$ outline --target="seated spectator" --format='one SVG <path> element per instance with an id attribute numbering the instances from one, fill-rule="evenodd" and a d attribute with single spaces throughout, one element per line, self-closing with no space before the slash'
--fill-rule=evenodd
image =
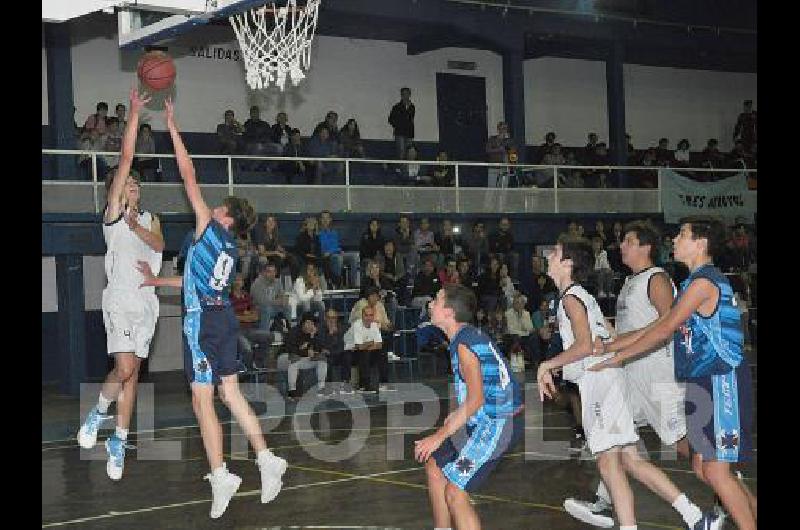
<path id="1" fill-rule="evenodd" d="M 288 395 L 290 399 L 299 399 L 300 395 L 296 388 L 299 369 L 316 369 L 316 376 L 319 387 L 318 394 L 323 396 L 330 394 L 325 385 L 326 381 L 328 366 L 326 358 L 322 351 L 316 318 L 310 313 L 302 313 L 297 325 L 290 330 L 286 342 L 286 353 L 280 355 L 277 361 L 279 369 L 288 371 Z"/>
<path id="2" fill-rule="evenodd" d="M 372 260 L 368 260 L 364 269 L 366 273 L 361 282 L 362 297 L 366 298 L 367 289 L 373 288 L 377 289 L 380 299 L 388 310 L 388 315 L 390 322 L 394 321 L 398 305 L 396 293 L 390 288 L 393 286 L 383 279 L 378 261 Z"/>
<path id="3" fill-rule="evenodd" d="M 673 255 L 672 240 L 669 235 L 663 235 L 662 242 L 659 248 L 657 265 L 663 266 L 673 261 Z"/>
<path id="4" fill-rule="evenodd" d="M 105 143 L 103 147 L 103 151 L 119 153 L 122 147 L 122 131 L 119 125 L 119 121 L 115 116 L 107 120 L 105 139 Z M 116 166 L 119 161 L 119 155 L 104 155 L 104 161 L 109 166 Z"/>
<path id="5" fill-rule="evenodd" d="M 550 301 L 546 299 L 542 299 L 538 305 L 536 311 L 531 314 L 531 321 L 535 330 L 531 342 L 534 366 L 538 365 L 543 359 L 543 354 L 546 350 L 547 344 L 550 339 L 550 328 L 548 322 L 549 307 Z"/>
<path id="6" fill-rule="evenodd" d="M 363 232 L 360 240 L 359 251 L 361 263 L 361 270 L 366 271 L 366 262 L 369 260 L 378 260 L 382 254 L 386 240 L 381 232 L 380 223 L 377 218 L 372 218 L 369 222 L 367 231 Z"/>
<path id="7" fill-rule="evenodd" d="M 361 318 L 363 307 L 368 306 L 374 310 L 374 319 L 381 331 L 385 333 L 391 331 L 393 327 L 391 318 L 387 312 L 385 304 L 382 302 L 379 288 L 371 285 L 362 290 L 362 296 L 354 305 L 351 310 L 349 317 L 349 323 L 352 324 Z"/>
<path id="8" fill-rule="evenodd" d="M 690 167 L 690 145 L 689 140 L 685 138 L 680 140 L 677 146 L 674 156 L 675 165 L 679 167 Z"/>
<path id="9" fill-rule="evenodd" d="M 299 274 L 299 264 L 296 258 L 292 255 L 279 243 L 277 218 L 273 215 L 267 215 L 264 219 L 263 223 L 257 224 L 254 229 L 253 241 L 259 256 L 259 261 L 264 262 L 268 261 L 274 263 L 278 270 L 279 275 L 287 272 L 293 276 Z"/>
<path id="10" fill-rule="evenodd" d="M 630 166 L 634 166 L 639 165 L 638 155 L 632 143 L 631 135 L 627 133 L 625 134 L 627 146 L 627 164 Z"/>
<path id="11" fill-rule="evenodd" d="M 397 253 L 395 249 L 395 243 L 391 240 L 386 240 L 384 247 L 383 255 L 379 257 L 378 263 L 380 272 L 379 271 L 381 285 L 385 285 L 388 291 L 393 291 L 399 295 L 400 288 L 403 287 L 402 281 L 406 273 L 403 265 L 403 261 Z"/>
<path id="12" fill-rule="evenodd" d="M 274 317 L 279 314 L 287 314 L 289 309 L 289 296 L 285 291 L 282 283 L 277 275 L 277 268 L 274 262 L 266 262 L 260 266 L 260 274 L 253 282 L 250 289 L 250 294 L 253 301 L 259 312 L 259 328 L 266 330 L 270 329 Z"/>
<path id="13" fill-rule="evenodd" d="M 87 151 L 103 151 L 105 146 L 106 133 L 101 131 L 97 128 L 88 129 L 80 135 L 79 142 L 79 149 Z M 92 159 L 91 155 L 79 155 L 79 165 L 82 169 L 87 180 L 92 180 Z M 104 161 L 104 157 L 97 157 L 97 165 L 98 179 L 102 179 L 108 169 Z M 105 125 L 102 130 L 105 131 Z"/>
<path id="14" fill-rule="evenodd" d="M 344 338 L 345 330 L 339 320 L 339 313 L 333 308 L 328 308 L 325 313 L 325 318 L 322 324 L 319 337 L 321 353 L 326 356 L 328 364 L 331 369 L 331 377 L 338 385 L 339 394 L 349 395 L 354 393 L 351 383 L 352 351 L 345 348 Z"/>
<path id="15" fill-rule="evenodd" d="M 428 184 L 431 180 L 430 176 L 424 174 L 422 166 L 417 163 L 408 163 L 402 165 L 400 169 L 400 174 L 403 182 L 419 184 Z M 405 157 L 406 160 L 412 162 L 418 160 L 418 152 L 416 146 L 413 144 L 409 144 L 406 150 Z"/>
<path id="16" fill-rule="evenodd" d="M 454 186 L 455 180 L 454 166 L 450 165 L 440 165 L 433 168 L 431 179 L 431 185 L 438 187 L 449 187 Z M 436 155 L 436 160 L 440 162 L 444 162 L 448 161 L 448 156 L 445 151 L 441 151 Z"/>
<path id="17" fill-rule="evenodd" d="M 305 273 L 296 279 L 294 285 L 294 291 L 293 295 L 290 299 L 291 313 L 293 319 L 297 312 L 297 308 L 300 307 L 302 312 L 312 312 L 317 315 L 322 315 L 325 310 L 325 305 L 323 299 L 323 293 L 327 288 L 324 277 L 319 275 L 314 264 L 308 263 L 305 269 Z"/>
<path id="18" fill-rule="evenodd" d="M 88 116 L 83 127 L 84 132 L 88 132 L 96 130 L 99 134 L 105 133 L 107 124 L 108 104 L 102 101 L 97 103 L 95 113 Z"/>
<path id="19" fill-rule="evenodd" d="M 317 219 L 313 216 L 306 217 L 296 238 L 295 247 L 295 252 L 299 259 L 301 266 L 309 263 L 318 266 L 322 256 L 320 242 L 318 235 L 317 224 Z"/>
<path id="20" fill-rule="evenodd" d="M 588 135 L 588 142 L 584 149 L 583 154 L 583 159 L 586 165 L 592 165 L 593 158 L 596 152 L 596 148 L 598 144 L 598 135 L 591 131 Z"/>
<path id="21" fill-rule="evenodd" d="M 498 273 L 499 283 L 503 296 L 503 307 L 510 307 L 514 298 L 518 293 L 509 274 L 508 264 L 504 263 L 501 263 Z"/>
<path id="22" fill-rule="evenodd" d="M 250 295 L 244 289 L 244 274 L 237 274 L 234 279 L 230 295 L 230 301 L 239 324 L 238 343 L 238 347 L 246 366 L 253 366 L 253 353 L 252 342 L 247 332 L 258 322 L 258 313 L 254 309 Z"/>
<path id="23" fill-rule="evenodd" d="M 487 328 L 487 332 L 496 344 L 502 345 L 503 351 L 507 353 L 509 351 L 505 346 L 504 338 L 507 327 L 505 320 L 505 311 L 502 307 L 498 306 L 491 311 L 487 309 L 488 319 Z"/>
<path id="24" fill-rule="evenodd" d="M 661 138 L 658 143 L 658 147 L 656 149 L 656 161 L 657 165 L 664 167 L 670 167 L 674 166 L 674 157 L 672 152 L 669 148 L 669 140 L 666 138 Z"/>
<path id="25" fill-rule="evenodd" d="M 340 136 L 340 131 L 338 127 L 338 114 L 333 111 L 329 111 L 326 115 L 325 120 L 317 124 L 311 136 L 318 136 L 320 130 L 324 128 L 328 130 L 330 141 L 336 145 L 336 151 L 339 152 Z"/>
<path id="26" fill-rule="evenodd" d="M 427 217 L 423 217 L 420 221 L 420 226 L 414 233 L 414 242 L 417 253 L 423 261 L 427 256 L 432 256 L 436 264 L 440 264 L 440 258 L 439 253 L 440 249 L 436 241 L 435 233 L 430 228 L 430 224 Z"/>
<path id="27" fill-rule="evenodd" d="M 307 183 L 309 179 L 309 162 L 300 160 L 296 161 L 289 161 L 281 163 L 281 170 L 286 175 L 286 184 L 299 183 Z M 282 155 L 289 158 L 303 158 L 309 156 L 306 151 L 305 147 L 302 143 L 301 134 L 299 129 L 292 129 L 289 142 L 284 147 Z"/>
<path id="28" fill-rule="evenodd" d="M 757 113 L 753 109 L 753 104 L 752 100 L 745 100 L 743 103 L 743 112 L 739 114 L 734 130 L 733 137 L 734 141 L 741 140 L 746 151 L 750 150 L 752 145 L 757 142 Z"/>
<path id="29" fill-rule="evenodd" d="M 279 112 L 276 117 L 276 123 L 271 128 L 272 142 L 280 145 L 284 147 L 289 144 L 289 141 L 295 130 L 300 131 L 293 128 L 288 125 L 288 115 L 284 112 Z"/>
<path id="30" fill-rule="evenodd" d="M 438 272 L 438 276 L 440 281 L 440 285 L 443 286 L 450 284 L 460 284 L 460 276 L 457 269 L 457 261 L 453 258 L 447 260 L 445 267 Z"/>
<path id="31" fill-rule="evenodd" d="M 115 115 L 118 121 L 120 130 L 123 131 L 127 125 L 126 114 L 126 107 L 123 103 L 118 103 L 115 108 Z"/>
<path id="32" fill-rule="evenodd" d="M 609 174 L 607 169 L 594 168 L 596 169 L 587 169 L 584 174 L 584 182 L 587 187 L 597 187 L 604 188 L 608 187 L 608 178 Z M 609 165 L 609 160 L 606 143 L 601 142 L 596 145 L 593 156 L 591 158 L 591 166 L 604 166 Z"/>
<path id="33" fill-rule="evenodd" d="M 457 263 L 457 270 L 459 274 L 459 278 L 462 285 L 469 287 L 473 289 L 477 286 L 477 279 L 471 267 L 469 258 L 460 258 Z"/>
<path id="34" fill-rule="evenodd" d="M 613 285 L 612 287 L 613 273 L 608 258 L 607 252 L 603 247 L 603 241 L 599 236 L 592 238 L 592 246 L 594 253 L 594 270 L 596 281 L 598 298 L 606 298 L 613 295 Z"/>
<path id="35" fill-rule="evenodd" d="M 528 357 L 538 363 L 541 352 L 538 348 L 538 333 L 532 322 L 530 313 L 524 308 L 527 301 L 525 296 L 521 294 L 514 295 L 513 301 L 509 308 L 504 312 L 506 327 L 505 334 L 509 337 L 506 341 L 507 353 L 520 347 Z"/>
<path id="36" fill-rule="evenodd" d="M 396 390 L 388 382 L 388 353 L 384 345 L 384 339 L 377 321 L 375 307 L 365 303 L 361 311 L 361 318 L 355 320 L 347 334 L 352 342 L 352 349 L 357 352 L 359 368 L 359 392 L 366 393 L 384 392 Z M 374 381 L 372 377 L 372 370 L 377 364 L 379 372 L 379 382 Z M 345 338 L 345 347 L 351 346 Z"/>
<path id="37" fill-rule="evenodd" d="M 245 149 L 247 153 L 256 155 L 264 153 L 267 149 L 266 144 L 272 143 L 272 131 L 270 125 L 265 121 L 260 118 L 260 111 L 259 107 L 254 105 L 250 109 L 250 118 L 245 121 L 242 138 L 245 144 Z"/>
<path id="38" fill-rule="evenodd" d="M 419 261 L 419 256 L 416 250 L 413 230 L 412 230 L 410 218 L 406 214 L 401 214 L 395 232 L 394 240 L 396 252 L 401 261 L 404 272 L 413 275 Z"/>
<path id="39" fill-rule="evenodd" d="M 139 126 L 139 130 L 136 141 L 135 151 L 137 155 L 134 159 L 133 166 L 141 175 L 141 180 L 145 182 L 150 182 L 161 181 L 161 172 L 158 158 L 149 157 L 140 155 L 155 154 L 155 142 L 150 125 L 145 123 Z"/>
<path id="40" fill-rule="evenodd" d="M 346 158 L 363 158 L 365 155 L 364 147 L 361 138 L 357 122 L 354 118 L 349 118 L 344 127 L 340 133 L 340 147 L 341 155 Z"/>
<path id="41" fill-rule="evenodd" d="M 465 249 L 467 257 L 472 261 L 475 274 L 479 274 L 486 263 L 489 255 L 489 242 L 485 230 L 485 224 L 481 221 L 476 221 L 472 227 L 471 234 L 465 238 Z"/>
<path id="42" fill-rule="evenodd" d="M 226 110 L 224 114 L 224 122 L 217 125 L 216 132 L 219 142 L 219 150 L 220 154 L 236 154 L 238 151 L 238 143 L 240 138 L 243 133 L 243 129 L 240 123 L 234 119 L 234 110 Z"/>
<path id="43" fill-rule="evenodd" d="M 436 272 L 433 258 L 427 257 L 423 259 L 422 268 L 415 278 L 412 291 L 412 297 L 411 306 L 425 311 L 428 302 L 434 299 L 441 287 L 441 283 Z"/>
<path id="44" fill-rule="evenodd" d="M 583 170 L 574 168 L 563 169 L 559 174 L 559 186 L 574 188 L 580 188 L 584 187 Z M 572 151 L 566 151 L 564 163 L 567 166 L 578 166 L 579 163 L 574 152 Z"/>
<path id="45" fill-rule="evenodd" d="M 442 222 L 441 232 L 435 234 L 435 241 L 439 248 L 439 252 L 442 256 L 442 260 L 455 259 L 456 256 L 461 253 L 462 244 L 460 238 L 455 235 L 452 221 L 448 219 L 444 219 Z"/>
<path id="46" fill-rule="evenodd" d="M 475 293 L 479 301 L 479 305 L 485 308 L 489 314 L 493 313 L 498 306 L 503 295 L 502 289 L 499 282 L 500 280 L 499 271 L 501 263 L 497 257 L 491 257 L 489 261 L 489 267 L 478 279 L 478 285 Z"/>
<path id="47" fill-rule="evenodd" d="M 620 246 L 624 237 L 622 223 L 619 221 L 615 221 L 612 228 L 612 232 L 606 242 L 606 246 L 605 246 L 609 263 L 613 271 L 619 272 L 623 272 L 626 267 L 622 262 Z"/>
<path id="48" fill-rule="evenodd" d="M 657 187 L 658 177 L 657 171 L 638 171 L 637 173 L 640 183 L 643 187 L 650 188 Z M 658 165 L 657 152 L 655 147 L 650 147 L 644 154 L 641 162 L 641 166 L 650 167 L 654 167 Z"/>
<path id="49" fill-rule="evenodd" d="M 566 165 L 566 160 L 562 154 L 561 145 L 556 143 L 542 156 L 541 164 L 546 165 Z M 539 187 L 553 187 L 554 171 L 550 168 L 534 170 L 532 185 Z M 563 172 L 559 171 L 558 175 L 560 180 L 564 178 Z"/>
<path id="50" fill-rule="evenodd" d="M 539 155 L 540 163 L 546 154 L 551 152 L 555 143 L 556 133 L 552 132 L 548 132 L 545 137 L 545 142 L 540 147 L 539 151 Z"/>
<path id="51" fill-rule="evenodd" d="M 602 219 L 597 219 L 595 223 L 595 229 L 592 235 L 593 236 L 601 237 L 604 247 L 608 239 L 608 235 L 606 232 L 606 227 Z"/>
<path id="52" fill-rule="evenodd" d="M 324 210 L 320 215 L 320 222 L 321 224 L 318 236 L 319 240 L 323 266 L 325 276 L 334 287 L 339 287 L 344 285 L 342 273 L 344 261 L 345 259 L 338 230 L 332 227 L 332 215 L 330 211 Z M 355 270 L 355 264 L 352 260 L 348 260 L 351 270 Z"/>
<path id="53" fill-rule="evenodd" d="M 733 148 L 728 157 L 728 167 L 733 168 L 739 168 L 746 169 L 752 167 L 752 157 L 745 149 L 743 141 L 737 139 Z"/>
<path id="54" fill-rule="evenodd" d="M 509 271 L 512 278 L 518 278 L 518 268 L 519 254 L 513 250 L 514 240 L 511 230 L 510 220 L 507 216 L 503 216 L 500 220 L 496 231 L 492 233 L 489 239 L 489 251 L 491 255 L 498 258 L 498 260 L 507 262 L 509 265 Z"/>
<path id="55" fill-rule="evenodd" d="M 338 144 L 331 138 L 330 131 L 327 127 L 323 126 L 318 128 L 316 132 L 309 141 L 307 148 L 308 156 L 314 158 L 334 158 L 338 157 Z M 330 181 L 334 180 L 339 174 L 338 164 L 334 163 L 317 161 L 308 162 L 311 169 L 308 175 L 308 184 L 322 184 L 323 180 Z"/>

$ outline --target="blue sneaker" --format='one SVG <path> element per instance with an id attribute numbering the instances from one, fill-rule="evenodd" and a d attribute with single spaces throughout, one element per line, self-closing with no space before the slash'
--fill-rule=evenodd
<path id="1" fill-rule="evenodd" d="M 688 530 L 721 530 L 724 524 L 724 518 L 719 516 L 714 510 L 703 514 L 702 518 L 691 528 L 687 527 Z"/>
<path id="2" fill-rule="evenodd" d="M 110 479 L 115 480 L 120 480 L 124 469 L 125 449 L 132 449 L 136 448 L 114 434 L 106 440 L 105 445 L 109 458 L 107 464 L 107 473 Z"/>
<path id="3" fill-rule="evenodd" d="M 100 424 L 104 421 L 113 417 L 99 412 L 94 406 L 87 416 L 77 435 L 77 439 L 80 446 L 85 449 L 92 449 L 96 443 L 97 435 Z"/>

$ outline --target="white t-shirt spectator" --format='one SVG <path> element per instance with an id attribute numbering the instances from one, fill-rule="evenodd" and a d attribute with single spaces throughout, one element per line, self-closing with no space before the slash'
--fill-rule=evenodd
<path id="1" fill-rule="evenodd" d="M 524 310 L 519 314 L 514 308 L 510 308 L 505 313 L 507 329 L 508 334 L 524 337 L 528 336 L 535 330 L 532 322 L 530 313 L 526 310 Z"/>
<path id="2" fill-rule="evenodd" d="M 688 163 L 690 159 L 690 154 L 689 150 L 676 150 L 674 154 L 674 158 L 676 161 L 683 162 L 688 164 Z"/>
<path id="3" fill-rule="evenodd" d="M 611 269 L 608 258 L 606 250 L 601 250 L 600 252 L 595 254 L 595 265 L 594 270 Z"/>
<path id="4" fill-rule="evenodd" d="M 364 344 L 370 342 L 382 343 L 382 338 L 379 325 L 374 320 L 368 328 L 364 326 L 362 319 L 358 319 L 351 327 L 352 333 L 353 346 L 363 345 Z"/>

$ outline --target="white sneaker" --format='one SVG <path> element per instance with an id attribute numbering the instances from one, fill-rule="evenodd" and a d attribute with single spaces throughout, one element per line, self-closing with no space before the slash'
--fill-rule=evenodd
<path id="1" fill-rule="evenodd" d="M 388 384 L 383 384 L 379 385 L 379 392 L 393 392 L 398 390 L 393 385 L 386 383 Z"/>
<path id="2" fill-rule="evenodd" d="M 88 414 L 77 435 L 77 440 L 80 446 L 85 449 L 90 449 L 94 447 L 96 443 L 98 431 L 101 423 L 113 417 L 109 415 L 100 413 L 95 406 Z"/>
<path id="3" fill-rule="evenodd" d="M 611 509 L 611 505 L 606 502 L 602 498 L 598 498 L 596 503 L 592 503 L 571 498 L 567 498 L 563 504 L 564 508 L 568 514 L 581 521 L 594 526 L 605 528 L 610 528 L 614 526 L 614 521 L 612 517 L 602 515 L 600 512 Z"/>
<path id="4" fill-rule="evenodd" d="M 393 352 L 388 352 L 387 356 L 389 361 L 399 361 L 401 358 Z"/>
<path id="5" fill-rule="evenodd" d="M 231 499 L 241 485 L 242 479 L 238 476 L 229 472 L 223 463 L 224 473 L 220 477 L 216 478 L 210 473 L 203 478 L 210 481 L 212 488 L 212 504 L 210 512 L 210 518 L 215 519 L 221 517 L 226 510 Z"/>
<path id="6" fill-rule="evenodd" d="M 282 487 L 282 477 L 288 466 L 286 460 L 271 454 L 269 457 L 262 462 L 256 461 L 256 465 L 260 468 L 262 485 L 261 494 L 261 503 L 268 503 L 277 497 Z"/>

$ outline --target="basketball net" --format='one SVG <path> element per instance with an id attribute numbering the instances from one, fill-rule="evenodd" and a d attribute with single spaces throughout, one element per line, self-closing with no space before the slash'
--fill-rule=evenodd
<path id="1" fill-rule="evenodd" d="M 275 8 L 275 3 L 256 8 L 228 17 L 236 35 L 243 55 L 246 72 L 246 81 L 253 90 L 262 89 L 274 84 L 283 92 L 287 76 L 295 87 L 305 76 L 303 70 L 308 70 L 310 64 L 311 46 L 315 32 L 320 0 L 308 0 L 304 8 L 297 9 L 297 0 L 287 0 L 287 6 Z"/>

